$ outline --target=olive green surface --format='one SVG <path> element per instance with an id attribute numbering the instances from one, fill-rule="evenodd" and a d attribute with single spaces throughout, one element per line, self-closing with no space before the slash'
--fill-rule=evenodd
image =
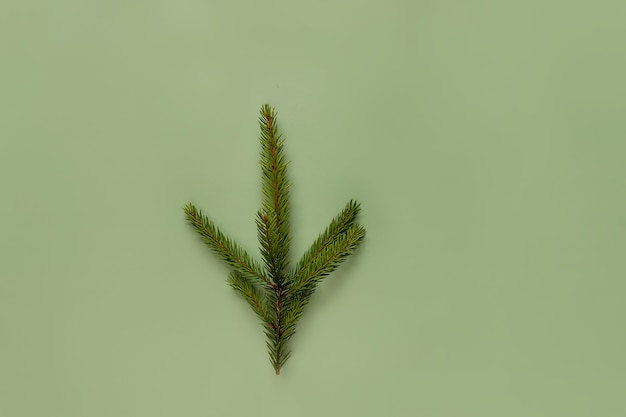
<path id="1" fill-rule="evenodd" d="M 85 0 L 0 2 L 0 417 L 340 416 L 417 417 L 622 417 L 626 415 L 626 62 L 626 2 L 602 0 L 484 1 L 335 1 Z M 249 251 L 258 256 L 254 216 L 261 200 L 257 115 L 263 102 L 276 106 L 290 164 L 294 262 L 351 197 L 362 202 L 362 222 L 369 232 L 364 245 L 315 293 L 293 340 L 293 355 L 277 378 L 269 362 L 262 329 L 250 308 L 224 283 L 229 269 L 207 250 L 185 222 L 182 206 L 192 200 Z"/>

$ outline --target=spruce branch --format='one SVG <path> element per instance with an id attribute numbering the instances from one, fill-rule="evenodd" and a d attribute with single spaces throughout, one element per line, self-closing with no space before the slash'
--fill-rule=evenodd
<path id="1" fill-rule="evenodd" d="M 262 176 L 263 206 L 261 214 L 264 218 L 264 225 L 267 229 L 264 233 L 259 235 L 262 244 L 265 239 L 267 245 L 272 244 L 272 253 L 264 257 L 278 285 L 282 285 L 285 281 L 284 272 L 286 267 L 290 241 L 289 232 L 289 190 L 290 184 L 286 177 L 287 163 L 284 153 L 284 140 L 278 132 L 276 120 L 277 116 L 276 111 L 266 104 L 261 107 L 261 114 L 259 119 L 261 150 L 260 164 L 262 169 Z"/>
<path id="2" fill-rule="evenodd" d="M 314 264 L 319 263 L 319 259 L 322 253 L 342 235 L 346 233 L 353 225 L 360 210 L 360 204 L 351 199 L 346 206 L 331 222 L 324 232 L 320 235 L 303 256 L 299 262 L 294 273 L 293 285 L 297 287 L 303 283 L 315 278 L 314 274 L 317 269 Z"/>
<path id="3" fill-rule="evenodd" d="M 227 281 L 229 285 L 242 295 L 247 302 L 263 323 L 267 322 L 270 317 L 269 310 L 265 300 L 261 289 L 236 270 L 231 272 Z"/>
<path id="4" fill-rule="evenodd" d="M 247 302 L 263 324 L 270 361 L 277 375 L 291 354 L 287 343 L 295 333 L 297 325 L 319 282 L 331 273 L 357 248 L 364 238 L 366 230 L 355 222 L 361 206 L 352 199 L 307 250 L 293 270 L 289 270 L 288 260 L 290 243 L 289 204 L 289 190 L 291 185 L 287 178 L 287 162 L 284 152 L 284 140 L 277 128 L 277 112 L 266 103 L 261 109 L 259 120 L 261 149 L 260 162 L 262 177 L 262 206 L 256 217 L 257 235 L 259 240 L 263 266 L 258 263 L 232 239 L 228 237 L 205 215 L 191 203 L 183 207 L 188 222 L 200 236 L 206 245 L 229 265 L 232 269 L 227 281 Z"/>
<path id="5" fill-rule="evenodd" d="M 211 249 L 228 264 L 243 275 L 254 279 L 266 284 L 271 285 L 271 281 L 262 273 L 262 269 L 246 251 L 241 248 L 230 238 L 220 231 L 218 227 L 213 222 L 191 203 L 189 203 L 183 207 L 186 214 L 188 223 L 192 225 L 205 243 Z"/>
<path id="6" fill-rule="evenodd" d="M 269 273 L 270 277 L 274 277 L 282 275 L 282 271 L 279 267 L 275 249 L 279 246 L 278 238 L 275 232 L 275 228 L 270 224 L 272 221 L 266 212 L 260 209 L 257 213 L 256 223 L 257 225 L 257 234 L 260 245 L 261 256 L 263 257 L 266 269 Z M 281 284 L 277 280 L 273 280 L 273 284 L 277 286 Z"/>
<path id="7" fill-rule="evenodd" d="M 291 292 L 296 293 L 303 288 L 309 286 L 314 285 L 332 272 L 358 247 L 365 235 L 365 229 L 358 224 L 349 228 L 344 232 L 338 235 L 328 244 L 321 248 L 306 266 L 294 276 Z"/>
<path id="8" fill-rule="evenodd" d="M 288 339 L 295 333 L 295 327 L 300 319 L 305 308 L 315 291 L 319 282 L 337 268 L 358 246 L 365 236 L 365 229 L 360 226 L 349 227 L 347 231 L 336 237 L 334 241 L 322 249 L 309 265 L 307 270 L 303 271 L 302 278 L 292 284 L 287 302 L 289 303 L 290 307 L 289 313 L 285 320 L 283 325 L 288 335 L 283 338 Z"/>

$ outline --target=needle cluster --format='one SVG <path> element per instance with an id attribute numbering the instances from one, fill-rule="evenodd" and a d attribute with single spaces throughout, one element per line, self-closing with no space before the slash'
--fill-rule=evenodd
<path id="1" fill-rule="evenodd" d="M 276 111 L 266 103 L 261 109 L 259 118 L 261 151 L 260 162 L 262 173 L 262 205 L 256 216 L 257 233 L 263 262 L 259 263 L 233 240 L 223 233 L 211 219 L 190 203 L 183 207 L 187 220 L 210 249 L 225 261 L 232 268 L 227 283 L 244 298 L 261 321 L 265 331 L 271 363 L 277 374 L 290 356 L 288 342 L 295 333 L 297 323 L 320 281 L 336 269 L 361 243 L 365 235 L 365 229 L 355 222 L 361 206 L 351 199 L 345 207 L 330 223 L 303 255 L 295 266 L 290 267 L 288 261 L 290 245 L 289 200 L 290 183 L 286 176 L 288 162 L 284 154 L 284 140 L 277 127 Z"/>

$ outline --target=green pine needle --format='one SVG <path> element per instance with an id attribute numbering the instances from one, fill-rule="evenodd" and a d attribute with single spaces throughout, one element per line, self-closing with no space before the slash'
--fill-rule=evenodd
<path id="1" fill-rule="evenodd" d="M 257 232 L 263 263 L 263 267 L 230 238 L 225 235 L 213 222 L 191 203 L 183 207 L 187 220 L 208 247 L 226 262 L 232 269 L 227 281 L 248 303 L 262 323 L 266 334 L 270 361 L 277 375 L 291 354 L 288 345 L 289 339 L 295 334 L 296 326 L 318 283 L 335 270 L 359 245 L 365 237 L 365 229 L 355 222 L 361 206 L 351 199 L 346 206 L 330 223 L 324 232 L 318 237 L 293 269 L 289 269 L 288 260 L 290 244 L 289 205 L 289 189 L 291 185 L 286 176 L 288 162 L 284 154 L 284 140 L 277 128 L 277 112 L 266 103 L 261 109 L 259 120 L 261 149 L 260 163 L 262 171 L 262 206 L 256 217 Z"/>

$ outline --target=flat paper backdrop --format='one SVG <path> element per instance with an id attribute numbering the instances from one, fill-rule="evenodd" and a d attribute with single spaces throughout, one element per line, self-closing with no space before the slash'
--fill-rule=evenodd
<path id="1" fill-rule="evenodd" d="M 160 1 L 3 1 L 0 17 L 0 415 L 10 417 L 245 416 L 609 417 L 626 415 L 625 257 L 626 216 L 625 3 L 613 1 L 228 1 L 168 0 Z M 193 200 L 249 251 L 258 254 L 254 217 L 260 202 L 257 114 L 265 101 L 277 107 L 291 165 L 294 261 L 351 197 L 361 200 L 368 237 L 360 251 L 319 287 L 293 339 L 293 355 L 278 378 L 269 365 L 261 328 L 246 304 L 224 283 L 228 269 L 206 250 L 185 223 L 182 205 Z"/>

